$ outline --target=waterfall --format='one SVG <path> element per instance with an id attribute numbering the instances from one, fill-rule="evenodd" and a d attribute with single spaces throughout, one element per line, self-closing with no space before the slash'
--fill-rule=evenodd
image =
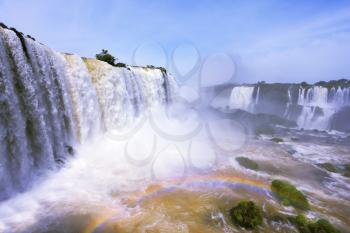
<path id="1" fill-rule="evenodd" d="M 233 88 L 230 96 L 230 100 L 229 104 L 231 109 L 240 109 L 251 112 L 254 110 L 254 103 L 255 103 L 253 95 L 254 91 L 254 86 L 238 86 Z"/>
<path id="2" fill-rule="evenodd" d="M 135 67 L 113 67 L 107 63 L 91 59 L 82 59 L 76 55 L 62 54 L 56 52 L 15 30 L 0 26 L 0 161 L 0 200 L 9 197 L 15 192 L 22 191 L 29 187 L 37 176 L 41 176 L 45 171 L 59 168 L 69 157 L 74 155 L 74 149 L 77 144 L 82 143 L 100 133 L 109 129 L 126 125 L 153 105 L 169 103 L 175 97 L 176 84 L 172 76 L 157 68 Z"/>
<path id="3" fill-rule="evenodd" d="M 289 119 L 290 109 L 291 104 L 292 106 L 292 99 L 291 88 L 288 88 L 287 94 L 288 98 L 288 103 L 287 101 L 286 109 L 283 115 L 284 118 Z"/>
<path id="4" fill-rule="evenodd" d="M 258 86 L 257 89 L 257 91 L 255 99 L 255 104 L 257 105 L 259 103 L 260 95 L 260 86 Z"/>
<path id="5" fill-rule="evenodd" d="M 307 89 L 303 87 L 299 88 L 298 104 L 302 106 L 302 111 L 297 121 L 298 125 L 305 128 L 328 129 L 331 116 L 343 107 L 350 104 L 349 97 L 350 97 L 349 93 L 349 88 L 334 87 L 330 89 L 320 86 L 314 86 Z"/>

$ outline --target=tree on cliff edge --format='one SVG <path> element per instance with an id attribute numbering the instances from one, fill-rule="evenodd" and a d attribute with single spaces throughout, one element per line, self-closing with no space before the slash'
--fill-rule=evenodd
<path id="1" fill-rule="evenodd" d="M 96 54 L 96 59 L 109 63 L 109 64 L 114 66 L 115 65 L 115 61 L 116 61 L 115 57 L 108 53 L 108 50 L 102 49 L 102 52 L 98 54 Z"/>

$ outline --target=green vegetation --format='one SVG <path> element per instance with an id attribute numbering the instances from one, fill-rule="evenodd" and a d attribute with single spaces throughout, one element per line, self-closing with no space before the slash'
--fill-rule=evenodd
<path id="1" fill-rule="evenodd" d="M 347 177 L 350 177 L 350 163 L 346 164 L 345 164 L 344 168 L 344 172 L 343 175 Z"/>
<path id="2" fill-rule="evenodd" d="M 318 164 L 318 166 L 330 172 L 337 173 L 338 171 L 337 167 L 330 163 L 320 163 L 322 164 Z"/>
<path id="3" fill-rule="evenodd" d="M 311 232 L 312 233 L 339 233 L 341 232 L 337 229 L 328 221 L 324 219 L 319 219 L 319 220 L 313 223 L 310 223 L 308 226 Z"/>
<path id="4" fill-rule="evenodd" d="M 289 183 L 290 182 L 279 180 L 274 180 L 271 185 L 271 189 L 276 196 L 280 199 L 282 204 L 288 206 L 290 205 L 304 210 L 309 209 L 309 205 L 308 201 L 303 193 L 296 189 L 296 187 Z"/>
<path id="5" fill-rule="evenodd" d="M 254 170 L 258 170 L 258 164 L 254 161 L 246 157 L 237 157 L 236 160 L 240 165 L 248 169 Z"/>
<path id="6" fill-rule="evenodd" d="M 350 85 L 350 81 L 346 79 L 341 79 L 337 80 L 331 80 L 327 82 L 323 81 L 318 82 L 313 85 L 315 85 L 324 87 L 330 89 L 334 87 L 336 88 L 339 87 L 349 87 Z"/>
<path id="7" fill-rule="evenodd" d="M 125 63 L 119 63 L 121 62 L 117 63 L 113 66 L 117 67 L 121 67 L 126 68 L 127 67 Z"/>
<path id="8" fill-rule="evenodd" d="M 128 68 L 126 64 L 124 63 L 119 62 L 115 63 L 116 62 L 116 58 L 112 55 L 108 53 L 108 50 L 102 49 L 102 52 L 98 54 L 96 54 L 96 59 L 106 62 L 111 65 L 115 67 Z"/>
<path id="9" fill-rule="evenodd" d="M 161 72 L 166 74 L 167 72 L 167 70 L 163 67 L 158 67 L 151 65 L 147 65 L 146 68 L 153 69 L 157 69 L 161 70 Z"/>
<path id="10" fill-rule="evenodd" d="M 301 82 L 300 85 L 301 87 L 307 89 L 312 87 L 312 85 L 311 85 L 306 82 Z"/>
<path id="11" fill-rule="evenodd" d="M 320 219 L 314 222 L 309 221 L 305 216 L 301 214 L 295 217 L 293 222 L 299 231 L 301 233 L 339 233 L 341 232 L 337 229 L 328 221 L 324 219 Z"/>
<path id="12" fill-rule="evenodd" d="M 238 225 L 247 229 L 254 229 L 263 222 L 263 218 L 261 210 L 257 207 L 255 203 L 251 201 L 240 201 L 237 206 L 233 207 L 230 211 L 230 215 L 232 219 L 233 222 Z"/>
<path id="13" fill-rule="evenodd" d="M 101 61 L 107 62 L 109 64 L 113 66 L 115 65 L 115 59 L 116 61 L 115 57 L 108 53 L 108 50 L 102 49 L 102 52 L 98 54 L 96 54 L 96 59 L 100 60 Z"/>
<path id="14" fill-rule="evenodd" d="M 270 140 L 276 143 L 279 143 L 284 141 L 284 140 L 280 138 L 275 137 Z"/>
<path id="15" fill-rule="evenodd" d="M 294 222 L 295 226 L 296 226 L 300 233 L 311 233 L 311 232 L 308 227 L 309 222 L 308 219 L 304 216 L 306 215 L 301 214 L 297 216 L 296 216 L 293 222 Z"/>

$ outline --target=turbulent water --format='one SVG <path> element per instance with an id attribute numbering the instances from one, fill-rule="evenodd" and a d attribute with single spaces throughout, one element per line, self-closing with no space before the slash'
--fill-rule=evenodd
<path id="1" fill-rule="evenodd" d="M 243 232 L 247 231 L 233 223 L 229 213 L 230 209 L 242 200 L 253 200 L 263 211 L 265 222 L 256 230 L 260 232 L 299 232 L 290 222 L 275 221 L 277 213 L 293 217 L 301 211 L 281 204 L 271 191 L 270 184 L 273 179 L 285 179 L 296 185 L 306 196 L 310 203 L 310 210 L 303 212 L 311 219 L 326 218 L 343 232 L 350 232 L 350 187 L 349 178 L 343 174 L 346 164 L 350 164 L 350 136 L 347 132 L 307 130 L 302 128 L 327 127 L 329 119 L 349 104 L 349 87 L 324 88 L 320 86 L 304 87 L 297 85 L 276 86 L 272 89 L 265 85 L 234 86 L 225 100 L 228 108 L 245 110 L 251 115 L 262 112 L 297 121 L 300 127 L 290 128 L 275 126 L 273 132 L 251 134 L 243 122 L 234 118 L 230 111 L 221 112 L 198 108 L 186 103 L 186 97 L 178 98 L 177 84 L 171 75 L 158 68 L 132 67 L 118 68 L 94 59 L 82 58 L 76 55 L 58 53 L 14 30 L 0 28 L 0 233 L 49 233 L 180 232 Z M 236 159 L 241 156 L 248 157 L 258 163 L 258 169 L 252 170 L 241 165 Z M 319 164 L 328 162 L 340 169 L 337 173 L 326 170 Z M 270 140 L 279 136 L 279 142 Z M 258 114 L 258 119 L 265 117 Z"/>

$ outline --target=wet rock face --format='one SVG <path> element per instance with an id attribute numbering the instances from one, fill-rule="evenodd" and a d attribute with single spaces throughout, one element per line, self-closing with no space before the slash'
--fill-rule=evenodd
<path id="1" fill-rule="evenodd" d="M 283 116 L 284 113 L 288 102 L 288 88 L 291 86 L 288 84 L 260 84 L 259 87 L 260 87 L 259 100 L 258 104 L 256 107 L 256 111 L 262 113 L 274 114 L 278 116 Z"/>
<path id="2" fill-rule="evenodd" d="M 251 201 L 240 201 L 237 206 L 233 207 L 230 211 L 230 215 L 234 223 L 244 228 L 249 229 L 255 229 L 258 225 L 262 224 L 263 218 L 262 213 L 259 207 L 257 207 L 255 203 Z"/>
<path id="3" fill-rule="evenodd" d="M 350 120 L 349 122 L 350 116 L 350 106 L 346 106 L 348 107 L 344 107 L 339 111 L 332 116 L 330 123 L 330 128 L 334 130 L 341 131 L 350 132 Z"/>

